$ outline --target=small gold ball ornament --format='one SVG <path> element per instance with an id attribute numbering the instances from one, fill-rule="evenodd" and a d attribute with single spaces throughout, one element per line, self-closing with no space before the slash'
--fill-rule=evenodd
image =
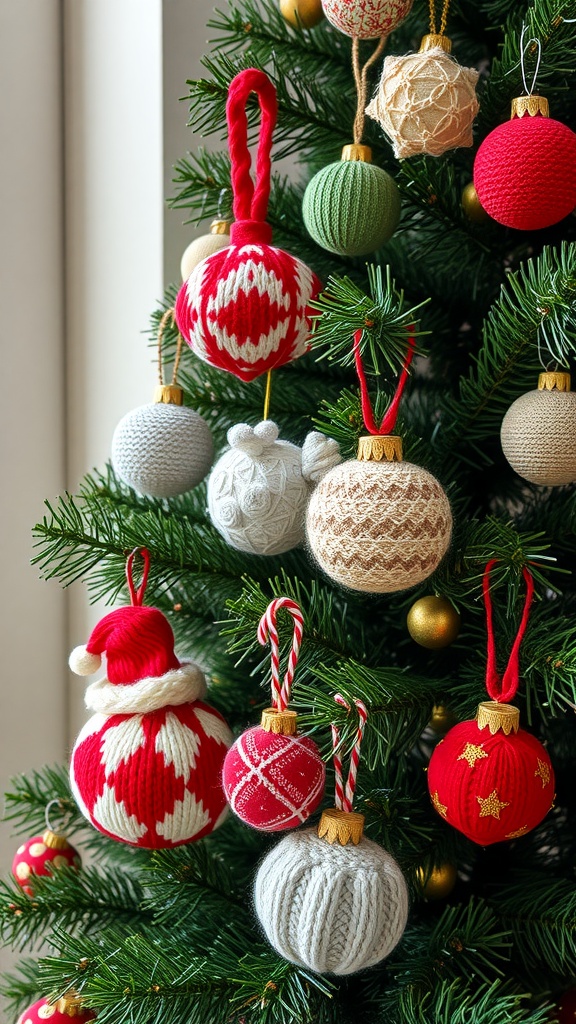
<path id="1" fill-rule="evenodd" d="M 440 649 L 452 644 L 459 634 L 461 622 L 460 616 L 450 601 L 444 597 L 434 595 L 430 595 L 419 599 L 413 604 L 408 613 L 407 622 L 407 628 L 412 638 L 420 645 L 429 649 Z"/>
<path id="2" fill-rule="evenodd" d="M 461 203 L 468 220 L 474 223 L 484 223 L 490 219 L 488 214 L 480 202 L 474 183 L 471 181 L 465 187 L 462 193 Z"/>
<path id="3" fill-rule="evenodd" d="M 447 862 L 434 868 L 430 874 L 422 867 L 417 868 L 416 877 L 421 888 L 423 897 L 427 900 L 439 900 L 448 896 L 455 886 L 457 879 L 457 869 L 454 864 Z"/>
<path id="4" fill-rule="evenodd" d="M 428 726 L 435 732 L 442 735 L 446 733 L 457 723 L 457 719 L 453 712 L 443 705 L 434 705 Z"/>
<path id="5" fill-rule="evenodd" d="M 324 15 L 321 0 L 280 0 L 280 11 L 285 20 L 295 28 L 302 26 L 305 28 L 311 28 L 317 25 L 322 19 Z"/>

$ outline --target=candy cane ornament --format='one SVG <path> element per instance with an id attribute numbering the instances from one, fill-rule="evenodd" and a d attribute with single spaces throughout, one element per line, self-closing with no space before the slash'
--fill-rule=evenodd
<path id="1" fill-rule="evenodd" d="M 285 596 L 271 602 L 259 623 L 257 635 L 260 644 L 270 643 L 272 705 L 262 713 L 261 724 L 248 730 L 239 737 L 227 753 L 224 763 L 222 777 L 224 792 L 233 811 L 243 822 L 261 831 L 280 831 L 298 826 L 316 810 L 323 796 L 325 780 L 325 768 L 318 747 L 310 737 L 298 735 L 297 714 L 288 708 L 292 684 L 297 665 L 303 633 L 303 615 L 297 603 Z M 284 679 L 280 682 L 280 651 L 277 624 L 278 613 L 283 608 L 293 618 L 293 638 Z"/>

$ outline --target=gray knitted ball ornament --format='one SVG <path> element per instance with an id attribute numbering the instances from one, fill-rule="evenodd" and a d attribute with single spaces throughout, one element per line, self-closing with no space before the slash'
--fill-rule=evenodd
<path id="1" fill-rule="evenodd" d="M 523 395 L 514 402 L 505 415 L 501 428 L 501 442 L 505 457 L 515 471 L 523 478 L 533 483 L 546 486 L 559 486 L 576 482 L 576 393 L 570 390 L 570 374 L 560 373 L 540 373 L 538 388 Z"/>

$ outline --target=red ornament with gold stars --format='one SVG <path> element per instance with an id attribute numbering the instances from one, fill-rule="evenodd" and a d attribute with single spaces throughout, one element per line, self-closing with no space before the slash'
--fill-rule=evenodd
<path id="1" fill-rule="evenodd" d="M 433 806 L 446 821 L 482 847 L 497 842 L 519 838 L 538 825 L 552 807 L 554 795 L 554 773 L 547 751 L 536 737 L 520 728 L 520 711 L 506 702 L 516 694 L 519 681 L 519 647 L 526 628 L 533 591 L 533 580 L 527 569 L 522 570 L 528 587 L 522 619 L 506 670 L 500 682 L 497 672 L 489 584 L 489 574 L 494 562 L 489 562 L 485 571 L 483 585 L 488 627 L 487 691 L 493 700 L 480 703 L 476 720 L 465 721 L 453 727 L 435 749 L 428 770 L 428 786 Z"/>
<path id="2" fill-rule="evenodd" d="M 67 841 L 66 837 L 48 829 L 40 836 L 34 837 L 18 847 L 12 863 L 12 872 L 17 882 L 29 896 L 33 896 L 33 877 L 53 875 L 54 871 L 64 867 L 81 868 L 81 859 L 76 849 Z"/>

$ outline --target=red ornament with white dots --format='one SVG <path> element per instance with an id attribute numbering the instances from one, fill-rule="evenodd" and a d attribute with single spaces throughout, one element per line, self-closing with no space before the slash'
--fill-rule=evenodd
<path id="1" fill-rule="evenodd" d="M 33 878 L 52 875 L 54 871 L 64 867 L 81 868 L 81 859 L 77 850 L 69 843 L 66 837 L 47 829 L 42 835 L 31 838 L 25 843 L 18 847 L 12 863 L 12 872 L 17 882 L 29 896 L 33 895 Z"/>
<path id="2" fill-rule="evenodd" d="M 96 1015 L 93 1011 L 82 1006 L 76 994 L 68 994 L 52 1004 L 44 997 L 25 1010 L 18 1019 L 17 1024 L 44 1024 L 49 1021 L 53 1024 L 70 1024 L 71 1018 L 74 1019 L 75 1024 L 83 1024 L 94 1019 Z"/>

